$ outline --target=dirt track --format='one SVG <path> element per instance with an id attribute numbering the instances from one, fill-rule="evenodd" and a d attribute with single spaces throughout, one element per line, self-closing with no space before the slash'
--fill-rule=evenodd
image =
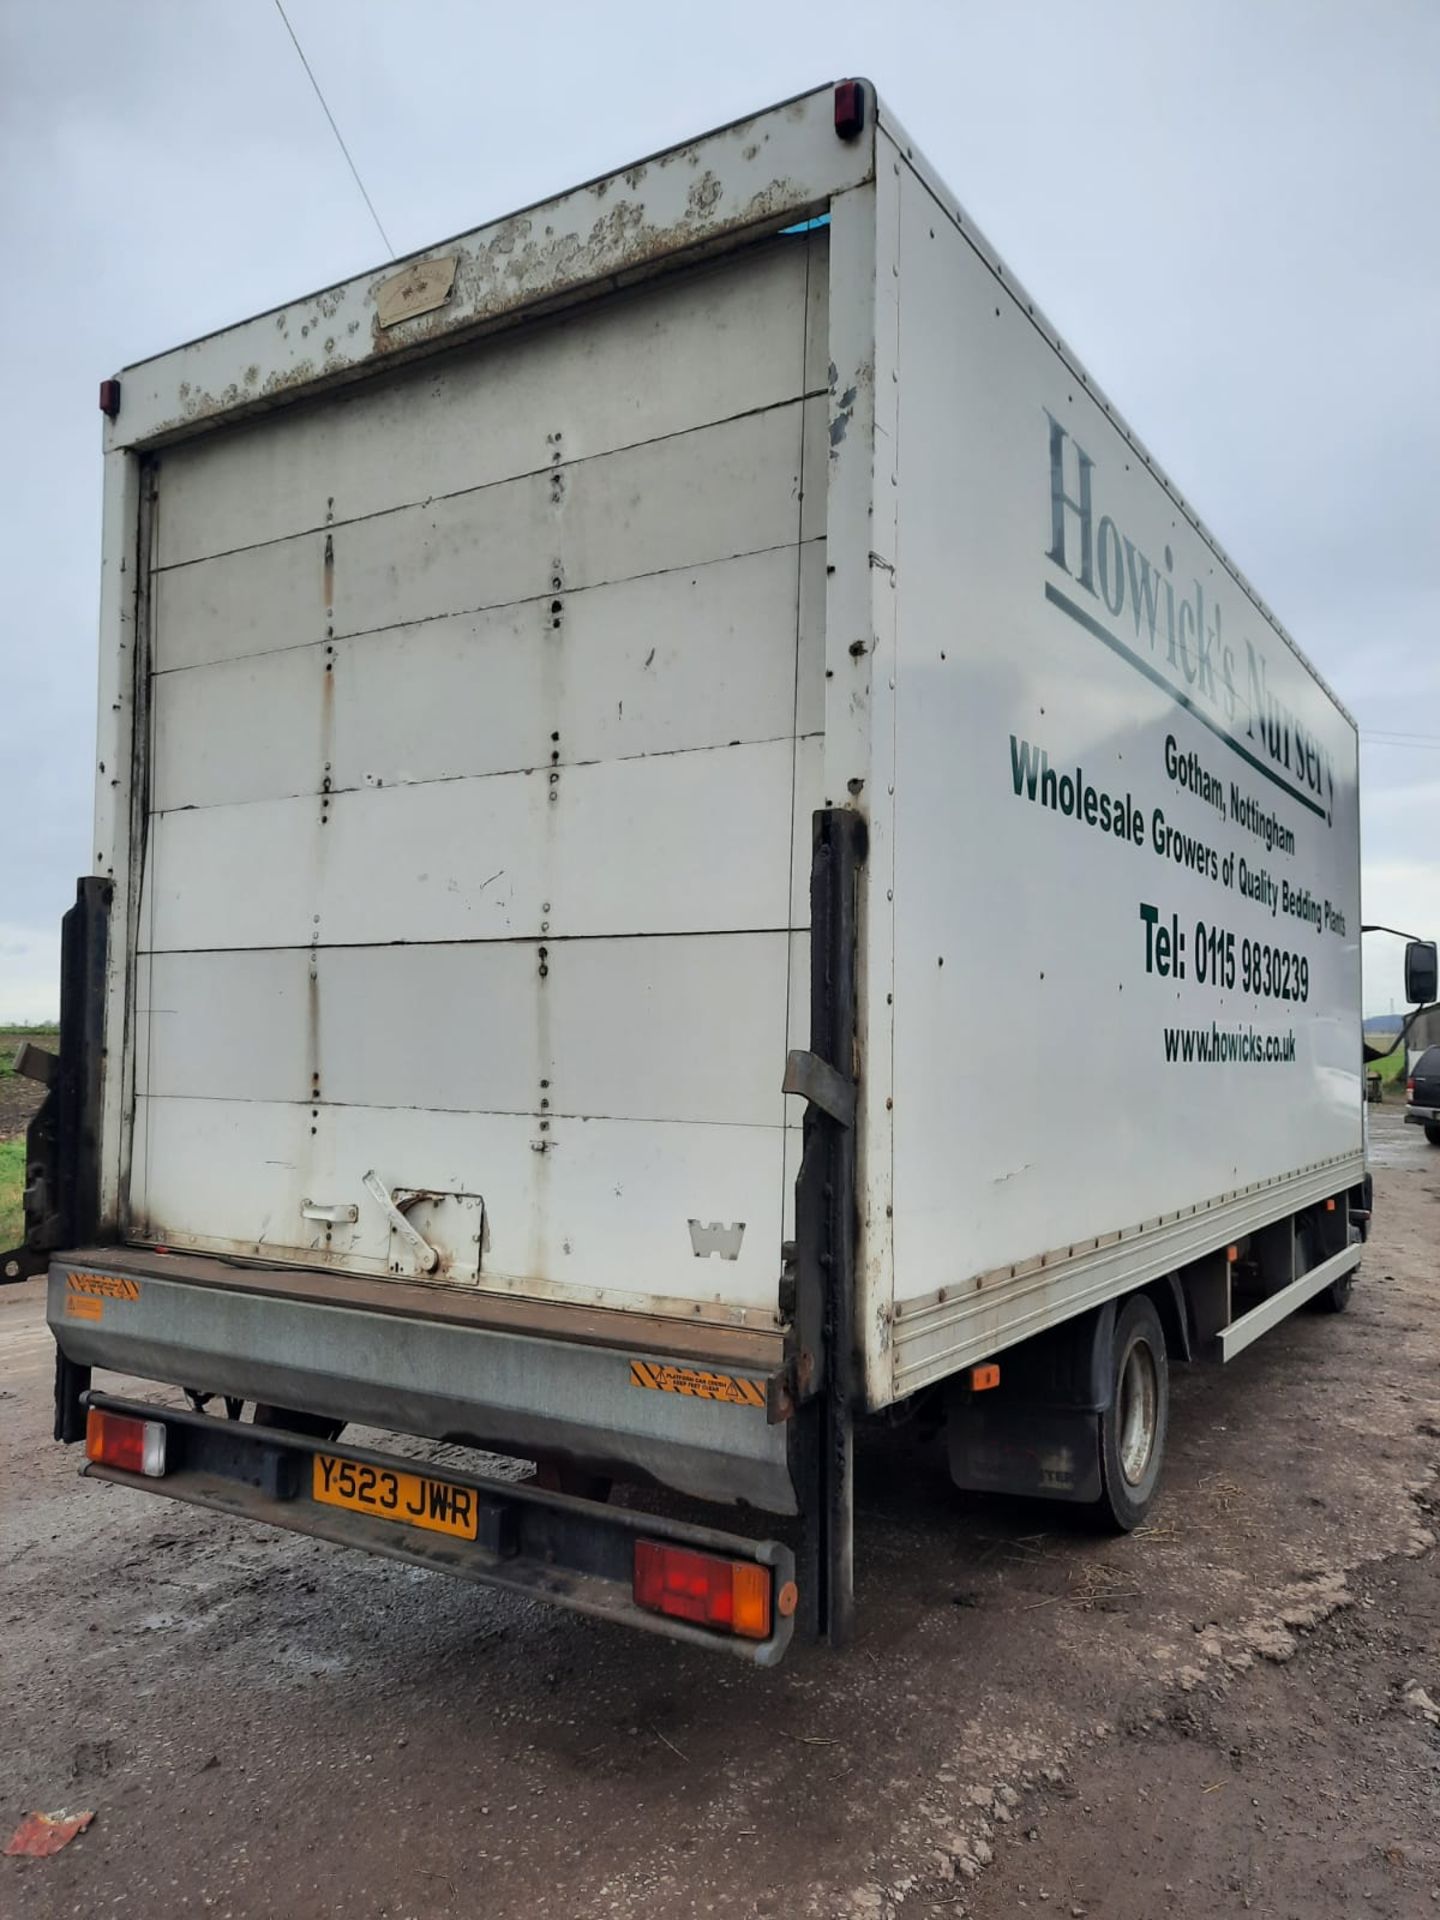
<path id="1" fill-rule="evenodd" d="M 1348 1315 L 1300 1315 L 1226 1369 L 1178 1376 L 1166 1493 L 1148 1532 L 1096 1541 L 1051 1512 L 959 1496 L 936 1458 L 895 1437 L 864 1449 L 859 1493 L 859 1643 L 843 1657 L 801 1651 L 773 1675 L 401 1568 L 76 1479 L 76 1458 L 48 1442 L 50 1353 L 37 1285 L 0 1292 L 0 1622 L 4 1632 L 0 1828 L 33 1807 L 94 1807 L 95 1826 L 49 1862 L 0 1860 L 0 1913 L 386 1917 L 671 1915 L 960 1916 L 1004 1920 L 1017 1913 L 1198 1920 L 1248 1911 L 1296 1920 L 1440 1913 L 1440 1737 L 1415 1689 L 1440 1702 L 1440 1625 L 1429 1499 L 1440 1452 L 1440 1304 L 1435 1297 L 1440 1158 L 1391 1108 L 1375 1118 L 1380 1217 Z"/>
<path id="2" fill-rule="evenodd" d="M 22 1133 L 44 1097 L 44 1089 L 32 1081 L 12 1074 L 0 1076 L 0 1141 Z M 4 1046 L 4 1038 L 0 1035 L 0 1046 Z"/>

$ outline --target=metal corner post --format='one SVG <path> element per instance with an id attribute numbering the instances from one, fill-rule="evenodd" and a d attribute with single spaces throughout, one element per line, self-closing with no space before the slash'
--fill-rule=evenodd
<path id="1" fill-rule="evenodd" d="M 56 1154 L 60 1239 L 62 1245 L 90 1244 L 97 1237 L 101 1208 L 101 1146 L 105 1056 L 105 1023 L 111 904 L 114 890 L 111 880 L 88 875 L 77 882 L 77 900 L 62 922 L 60 1058 L 56 1094 L 58 1104 Z M 85 1420 L 82 1397 L 90 1388 L 91 1368 L 74 1363 L 57 1346 L 54 1439 L 70 1444 L 84 1438 Z"/>
<path id="2" fill-rule="evenodd" d="M 837 1648 L 849 1638 L 853 1616 L 853 1433 L 857 1375 L 854 1332 L 856 1251 L 858 1232 L 855 1127 L 842 1102 L 809 1097 L 796 1199 L 796 1326 L 799 1345 L 812 1359 L 815 1390 L 799 1407 L 797 1434 L 802 1517 L 800 1585 L 809 1631 Z M 849 1089 L 856 1086 L 856 948 L 858 876 L 865 850 L 865 823 L 855 811 L 824 808 L 814 815 L 811 880 L 811 1056 Z"/>

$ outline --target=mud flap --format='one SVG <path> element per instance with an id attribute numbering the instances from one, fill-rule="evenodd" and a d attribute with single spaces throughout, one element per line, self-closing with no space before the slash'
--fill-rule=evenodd
<path id="1" fill-rule="evenodd" d="M 949 1422 L 949 1467 L 953 1483 L 966 1490 L 1089 1503 L 1099 1500 L 1102 1492 L 1100 1457 L 1100 1415 L 1095 1412 L 1014 1403 L 990 1408 L 978 1403 L 957 1413 L 953 1404 Z"/>
<path id="2" fill-rule="evenodd" d="M 975 1394 L 957 1381 L 951 1388 L 948 1413 L 948 1455 L 951 1478 L 962 1489 L 1088 1503 L 1101 1498 L 1100 1417 L 1109 1402 L 1116 1307 L 1112 1302 L 1003 1353 L 1000 1387 Z"/>

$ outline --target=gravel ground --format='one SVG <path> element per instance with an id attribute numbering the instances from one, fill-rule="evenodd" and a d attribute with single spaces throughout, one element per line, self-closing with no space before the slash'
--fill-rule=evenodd
<path id="1" fill-rule="evenodd" d="M 51 1353 L 37 1284 L 0 1291 L 0 1827 L 32 1808 L 94 1808 L 94 1825 L 50 1861 L 0 1860 L 0 1910 L 7 1918 L 85 1914 L 383 1917 L 797 1915 L 873 1920 L 933 1913 L 996 1920 L 1024 1911 L 1130 1920 L 1253 1912 L 1312 1920 L 1440 1913 L 1439 1741 L 1428 1700 L 1440 1700 L 1440 1633 L 1429 1501 L 1440 1450 L 1440 1311 L 1435 1296 L 1440 1157 L 1389 1108 L 1374 1117 L 1378 1228 L 1346 1316 L 1298 1315 L 1228 1368 L 1177 1375 L 1166 1490 L 1145 1532 L 1096 1540 L 1055 1511 L 957 1494 L 936 1455 L 897 1434 L 862 1448 L 859 1485 L 859 1639 L 843 1657 L 801 1649 L 773 1674 L 433 1576 L 76 1478 L 74 1455 L 48 1442 Z"/>

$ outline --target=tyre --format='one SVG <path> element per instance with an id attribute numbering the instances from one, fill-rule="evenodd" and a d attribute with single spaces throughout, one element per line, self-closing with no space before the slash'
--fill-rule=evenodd
<path id="1" fill-rule="evenodd" d="M 1424 1133 L 1427 1140 L 1432 1146 L 1440 1147 L 1440 1125 L 1428 1123 L 1424 1127 Z"/>
<path id="2" fill-rule="evenodd" d="M 1155 1495 L 1161 1472 L 1168 1425 L 1168 1368 L 1163 1327 L 1153 1301 L 1143 1293 L 1128 1300 L 1117 1315 L 1112 1355 L 1110 1404 L 1100 1417 L 1100 1459 L 1103 1491 L 1092 1512 L 1097 1522 L 1110 1530 L 1131 1531 L 1144 1521 Z"/>
<path id="3" fill-rule="evenodd" d="M 1357 1269 L 1352 1269 L 1315 1295 L 1311 1303 L 1315 1310 L 1322 1313 L 1341 1313 L 1348 1307 L 1353 1290 Z M 1352 1225 L 1350 1232 L 1350 1242 L 1352 1246 L 1360 1243 L 1361 1237 L 1358 1228 Z"/>
<path id="4" fill-rule="evenodd" d="M 1353 1268 L 1313 1297 L 1313 1305 L 1316 1311 L 1324 1313 L 1343 1313 L 1350 1301 L 1355 1276 Z"/>

